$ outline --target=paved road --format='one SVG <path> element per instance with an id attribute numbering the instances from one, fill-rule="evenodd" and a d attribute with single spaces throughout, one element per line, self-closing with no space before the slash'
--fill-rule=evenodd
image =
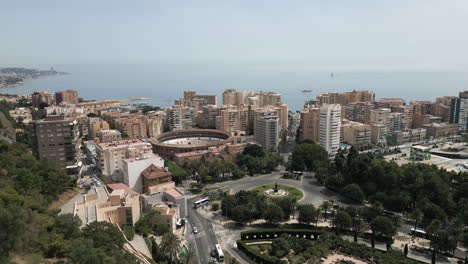
<path id="1" fill-rule="evenodd" d="M 281 178 L 282 171 L 275 171 L 273 173 L 244 178 L 236 180 L 214 184 L 214 186 L 222 186 L 230 189 L 232 194 L 242 190 L 249 190 L 260 185 L 275 183 L 289 185 L 301 189 L 304 193 L 304 198 L 298 203 L 305 204 L 311 203 L 316 206 L 320 205 L 323 201 L 330 200 L 334 200 L 338 205 L 341 199 L 339 195 L 327 189 L 323 186 L 317 184 L 315 181 L 312 173 L 305 173 L 303 177 L 302 181 L 283 179 Z"/>
<path id="2" fill-rule="evenodd" d="M 213 229 L 212 221 L 204 218 L 198 211 L 200 209 L 196 209 L 191 206 L 196 200 L 201 199 L 198 197 L 194 197 L 196 198 L 189 199 L 187 208 L 188 212 L 188 221 L 190 224 L 190 232 L 187 233 L 187 239 L 189 242 L 189 247 L 197 253 L 200 264 L 205 264 L 209 263 L 212 259 L 210 255 L 210 251 L 214 249 L 215 245 L 219 243 L 218 242 Z M 199 233 L 195 234 L 193 233 L 193 227 L 197 227 Z"/>

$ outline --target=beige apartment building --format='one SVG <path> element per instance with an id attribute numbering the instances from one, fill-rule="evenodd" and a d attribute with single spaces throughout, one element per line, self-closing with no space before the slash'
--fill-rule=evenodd
<path id="1" fill-rule="evenodd" d="M 147 143 L 139 139 L 123 139 L 117 141 L 98 143 L 96 147 L 96 153 L 98 162 L 96 167 L 106 176 L 111 176 L 113 180 L 122 180 L 123 160 L 134 157 L 138 157 L 143 154 L 152 153 L 152 148 L 150 143 Z"/>
<path id="2" fill-rule="evenodd" d="M 173 131 L 192 129 L 194 126 L 196 120 L 195 113 L 195 108 L 182 106 L 183 105 L 175 105 L 167 108 L 167 117 L 169 129 Z"/>
<path id="3" fill-rule="evenodd" d="M 345 115 L 346 119 L 353 121 L 367 124 L 370 123 L 371 117 L 371 112 L 374 108 L 374 104 L 371 102 L 360 102 L 358 103 L 354 103 L 348 104 L 342 109 L 345 109 Z"/>
<path id="4" fill-rule="evenodd" d="M 301 117 L 300 121 L 301 133 L 300 137 L 302 141 L 303 140 L 307 139 L 311 140 L 315 143 L 319 143 L 320 131 L 320 108 L 316 107 L 309 107 L 301 111 Z"/>
<path id="5" fill-rule="evenodd" d="M 271 92 L 244 91 L 239 91 L 232 89 L 223 91 L 223 105 L 246 106 L 250 105 L 260 107 L 265 107 L 265 106 L 281 104 L 282 102 L 281 95 L 277 93 Z"/>
<path id="6" fill-rule="evenodd" d="M 116 130 L 101 130 L 97 133 L 97 137 L 100 143 L 104 143 L 108 142 L 117 141 L 121 140 L 121 135 L 120 131 Z"/>
<path id="7" fill-rule="evenodd" d="M 101 118 L 97 117 L 89 117 L 88 120 L 88 135 L 90 139 L 93 139 L 97 138 L 98 133 L 102 130 L 110 130 L 109 123 Z"/>
<path id="8" fill-rule="evenodd" d="M 230 133 L 238 132 L 239 133 L 244 133 L 248 130 L 249 122 L 249 108 L 245 107 L 229 107 L 224 109 L 219 109 L 216 124 L 216 128 L 223 131 Z"/>
<path id="9" fill-rule="evenodd" d="M 281 123 L 276 111 L 265 109 L 255 111 L 254 120 L 254 137 L 256 142 L 263 147 L 266 151 L 277 151 L 278 149 L 280 138 Z"/>
<path id="10" fill-rule="evenodd" d="M 382 145 L 382 146 L 386 145 L 387 130 L 387 126 L 384 124 L 371 124 L 371 143 L 377 145 Z"/>
<path id="11" fill-rule="evenodd" d="M 47 92 L 39 92 L 35 91 L 37 92 L 33 92 L 31 96 L 32 102 L 32 106 L 37 108 L 40 107 L 41 103 L 44 103 L 48 105 L 52 105 L 54 102 L 54 95 Z"/>
<path id="12" fill-rule="evenodd" d="M 343 140 L 348 144 L 358 147 L 362 147 L 369 146 L 371 143 L 371 127 L 370 125 L 357 122 L 350 121 L 348 126 L 343 126 L 343 133 L 344 137 Z"/>
<path id="13" fill-rule="evenodd" d="M 316 100 L 319 105 L 330 104 L 338 104 L 343 106 L 348 104 L 364 102 L 373 102 L 375 99 L 375 93 L 368 91 L 351 91 L 353 92 L 337 93 L 328 93 L 320 94 L 316 96 Z"/>
<path id="14" fill-rule="evenodd" d="M 456 135 L 458 132 L 458 124 L 440 123 L 433 123 L 429 124 L 423 125 L 423 128 L 426 129 L 426 136 L 435 138 L 445 136 Z"/>
<path id="15" fill-rule="evenodd" d="M 79 101 L 78 92 L 74 90 L 68 90 L 64 91 L 61 91 L 55 92 L 55 102 L 57 105 L 62 104 L 71 104 L 75 105 L 79 103 Z"/>

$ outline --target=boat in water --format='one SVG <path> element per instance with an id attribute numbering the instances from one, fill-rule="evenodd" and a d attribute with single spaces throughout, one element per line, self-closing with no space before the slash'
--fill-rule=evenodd
<path id="1" fill-rule="evenodd" d="M 304 93 L 309 93 L 313 91 L 310 89 L 305 89 L 301 91 Z"/>
<path id="2" fill-rule="evenodd" d="M 332 78 L 339 76 L 339 74 L 335 73 L 332 72 L 330 75 L 331 79 Z"/>

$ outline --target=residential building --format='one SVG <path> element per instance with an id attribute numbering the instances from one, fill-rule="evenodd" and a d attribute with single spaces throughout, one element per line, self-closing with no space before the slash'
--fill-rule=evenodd
<path id="1" fill-rule="evenodd" d="M 62 105 L 56 106 L 58 105 L 53 105 L 51 106 L 45 107 L 44 109 L 46 112 L 46 116 L 51 116 L 62 115 L 68 117 L 75 117 L 84 116 L 85 112 L 84 108 L 77 107 L 73 105 L 74 106 L 66 106 Z"/>
<path id="2" fill-rule="evenodd" d="M 429 137 L 435 138 L 445 136 L 456 135 L 458 132 L 458 124 L 440 123 L 429 123 L 431 124 L 427 124 L 423 125 L 423 128 L 426 129 L 426 136 Z"/>
<path id="3" fill-rule="evenodd" d="M 340 93 L 332 93 L 318 94 L 316 97 L 317 102 L 319 105 L 330 104 L 338 104 L 343 106 L 349 104 L 365 102 L 371 102 L 375 100 L 375 93 L 368 91 L 355 91 L 350 92 Z"/>
<path id="4" fill-rule="evenodd" d="M 55 102 L 57 105 L 62 104 L 73 104 L 75 105 L 79 103 L 79 100 L 77 91 L 73 90 L 68 90 L 64 91 L 59 91 L 55 93 Z"/>
<path id="5" fill-rule="evenodd" d="M 215 129 L 217 120 L 218 113 L 222 108 L 215 105 L 207 105 L 202 107 L 201 113 L 198 115 L 197 126 L 201 128 L 211 129 Z"/>
<path id="6" fill-rule="evenodd" d="M 263 109 L 259 111 L 255 111 L 254 120 L 254 137 L 256 142 L 268 151 L 277 151 L 279 143 L 280 137 L 280 119 L 277 114 L 276 111 L 272 111 L 268 109 Z"/>
<path id="7" fill-rule="evenodd" d="M 312 106 L 307 108 L 306 108 L 301 111 L 300 126 L 300 139 L 303 140 L 307 139 L 311 140 L 316 143 L 320 142 L 319 141 L 320 135 L 320 108 Z"/>
<path id="8" fill-rule="evenodd" d="M 17 122 L 21 122 L 26 125 L 33 120 L 32 118 L 31 109 L 23 107 L 19 107 L 12 110 L 10 110 L 9 113 L 12 118 Z"/>
<path id="9" fill-rule="evenodd" d="M 457 123 L 459 126 L 459 131 L 467 131 L 468 127 L 468 91 L 464 91 L 459 93 L 459 97 L 457 98 L 452 99 L 450 111 L 450 118 L 449 122 L 452 123 Z"/>
<path id="10" fill-rule="evenodd" d="M 389 108 L 394 105 L 405 105 L 405 100 L 401 98 L 382 98 L 378 101 L 379 107 L 380 108 Z"/>
<path id="11" fill-rule="evenodd" d="M 76 118 L 66 118 L 62 116 L 56 116 L 30 122 L 30 128 L 32 139 L 32 147 L 33 153 L 39 160 L 48 160 L 54 162 L 57 166 L 66 170 L 71 174 L 76 174 L 80 172 L 81 162 L 80 160 L 81 156 L 81 142 Z"/>
<path id="12" fill-rule="evenodd" d="M 139 193 L 144 193 L 143 185 L 142 172 L 146 170 L 150 165 L 154 165 L 160 167 L 164 167 L 164 160 L 159 156 L 153 153 L 145 153 L 137 157 L 128 158 L 123 160 L 122 168 L 123 174 L 123 182 L 128 186 L 135 191 Z"/>
<path id="13" fill-rule="evenodd" d="M 168 108 L 167 109 L 168 125 L 170 130 L 173 131 L 181 130 L 185 130 L 193 128 L 195 123 L 195 109 L 190 107 L 186 107 L 181 105 L 176 105 Z"/>
<path id="14" fill-rule="evenodd" d="M 150 143 L 147 143 L 139 139 L 123 139 L 118 141 L 106 142 L 98 143 L 96 149 L 97 158 L 98 162 L 97 167 L 102 173 L 103 175 L 111 177 L 116 181 L 122 181 L 123 160 L 134 157 L 138 157 L 143 154 L 152 153 L 152 148 Z"/>
<path id="15" fill-rule="evenodd" d="M 97 134 L 98 141 L 101 143 L 103 143 L 117 141 L 121 140 L 121 133 L 117 130 L 100 130 Z"/>
<path id="16" fill-rule="evenodd" d="M 88 135 L 90 139 L 95 139 L 100 131 L 103 130 L 109 130 L 110 128 L 108 122 L 98 117 L 90 117 L 88 120 Z"/>
<path id="17" fill-rule="evenodd" d="M 223 105 L 246 106 L 250 106 L 250 105 L 259 107 L 263 107 L 271 105 L 275 105 L 282 104 L 282 100 L 280 94 L 273 92 L 243 91 L 239 91 L 232 89 L 223 91 Z"/>
<path id="18" fill-rule="evenodd" d="M 320 131 L 319 144 L 330 154 L 335 154 L 339 147 L 340 141 L 341 119 L 341 106 L 338 104 L 325 104 L 320 107 Z"/>
<path id="19" fill-rule="evenodd" d="M 35 91 L 37 92 L 33 92 L 31 96 L 32 102 L 32 106 L 38 108 L 42 105 L 52 105 L 54 102 L 54 95 L 47 92 L 39 92 Z"/>
<path id="20" fill-rule="evenodd" d="M 143 185 L 143 192 L 150 194 L 153 193 L 163 192 L 173 188 L 175 188 L 175 184 L 172 180 L 171 173 L 162 167 L 154 164 L 151 164 L 141 172 L 142 181 Z"/>
<path id="21" fill-rule="evenodd" d="M 229 133 L 233 133 L 237 132 L 239 133 L 244 133 L 248 130 L 249 124 L 249 107 L 242 107 L 230 106 L 232 107 L 227 107 L 223 109 L 221 108 L 219 109 L 218 114 L 216 121 L 216 129 L 218 129 Z"/>
<path id="22" fill-rule="evenodd" d="M 374 104 L 370 102 L 361 102 L 357 103 L 354 103 L 348 104 L 344 107 L 346 114 L 346 119 L 353 121 L 367 124 L 370 123 L 371 117 L 371 112 L 374 108 Z"/>
<path id="23" fill-rule="evenodd" d="M 387 124 L 389 114 L 391 113 L 391 109 L 389 108 L 378 108 L 380 109 L 375 109 L 370 111 L 370 123 L 377 124 Z"/>
<path id="24" fill-rule="evenodd" d="M 385 146 L 386 144 L 387 130 L 387 126 L 384 124 L 378 123 L 376 124 L 371 124 L 371 143 L 376 145 Z"/>
<path id="25" fill-rule="evenodd" d="M 402 131 L 395 131 L 387 136 L 387 141 L 389 145 L 400 145 L 413 142 L 421 142 L 425 140 L 426 136 L 426 129 L 420 128 L 416 128 L 418 129 L 410 129 Z"/>
<path id="26" fill-rule="evenodd" d="M 366 147 L 370 145 L 371 143 L 371 127 L 370 125 L 357 122 L 350 122 L 350 125 L 343 128 L 344 138 L 344 142 L 351 145 L 358 147 Z"/>

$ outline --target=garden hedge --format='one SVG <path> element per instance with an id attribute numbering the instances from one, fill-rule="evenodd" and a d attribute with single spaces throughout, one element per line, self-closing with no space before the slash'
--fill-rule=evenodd
<path id="1" fill-rule="evenodd" d="M 276 228 L 272 228 L 270 229 L 266 229 L 252 230 L 246 231 L 241 233 L 241 239 L 244 240 L 272 239 L 280 237 L 283 234 L 287 234 L 293 236 L 309 239 L 317 240 L 320 235 L 324 232 L 319 230 L 302 229 L 298 229 Z"/>

